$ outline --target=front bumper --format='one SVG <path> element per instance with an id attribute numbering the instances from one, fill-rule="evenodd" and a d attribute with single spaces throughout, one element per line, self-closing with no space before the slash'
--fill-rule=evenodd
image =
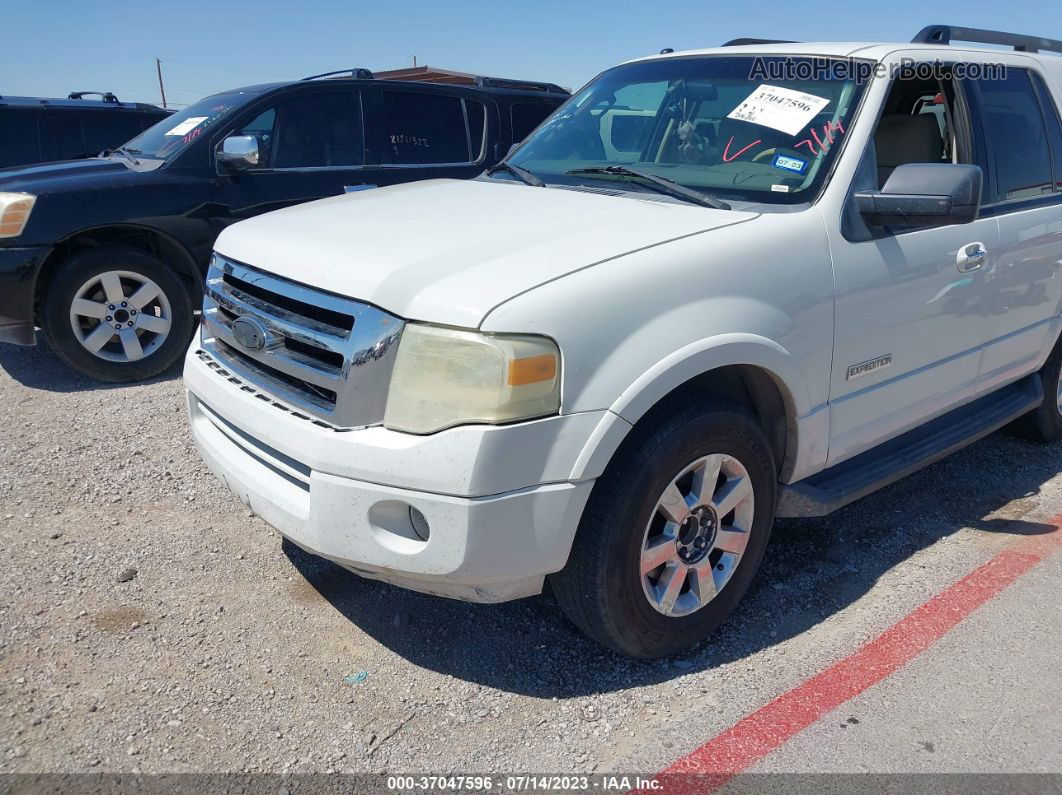
<path id="1" fill-rule="evenodd" d="M 539 593 L 546 575 L 563 567 L 594 480 L 572 482 L 568 478 L 579 455 L 602 417 L 590 413 L 556 417 L 508 426 L 467 426 L 427 436 L 413 436 L 376 427 L 347 431 L 328 428 L 280 406 L 234 378 L 193 344 L 186 359 L 185 374 L 192 431 L 205 462 L 245 504 L 297 545 L 362 575 L 428 593 L 478 602 L 498 602 Z M 411 506 L 424 516 L 430 528 L 427 540 L 420 539 L 409 516 Z"/>
<path id="2" fill-rule="evenodd" d="M 28 248 L 0 247 L 0 341 L 22 345 L 35 345 L 34 298 L 36 275 L 42 262 L 50 251 L 50 247 L 34 247 Z"/>

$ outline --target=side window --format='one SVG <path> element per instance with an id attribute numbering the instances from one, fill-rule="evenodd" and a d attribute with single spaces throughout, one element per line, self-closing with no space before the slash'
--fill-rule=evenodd
<path id="1" fill-rule="evenodd" d="M 280 102 L 243 126 L 242 134 L 257 135 L 264 152 L 264 160 L 275 169 L 320 168 L 352 166 L 364 164 L 364 142 L 361 113 L 360 93 L 356 91 L 330 91 L 298 96 Z"/>
<path id="2" fill-rule="evenodd" d="M 86 149 L 89 154 L 96 154 L 105 149 L 114 148 L 125 143 L 138 135 L 141 131 L 141 124 L 137 114 L 120 112 L 93 112 L 83 112 L 82 125 Z"/>
<path id="3" fill-rule="evenodd" d="M 1062 192 L 1062 125 L 1057 104 L 1041 78 L 1036 73 L 1030 73 L 1044 114 L 1052 156 L 1056 189 Z"/>
<path id="4" fill-rule="evenodd" d="M 41 135 L 45 156 L 50 160 L 65 160 L 85 157 L 88 153 L 84 138 L 79 112 L 47 109 L 42 115 L 41 124 Z"/>
<path id="5" fill-rule="evenodd" d="M 273 153 L 274 133 L 276 122 L 276 108 L 269 108 L 261 113 L 256 117 L 247 121 L 232 131 L 229 135 L 243 135 L 256 137 L 258 141 L 260 162 L 268 165 L 273 163 Z"/>
<path id="6" fill-rule="evenodd" d="M 276 118 L 276 109 L 269 108 L 247 123 L 242 125 L 239 130 L 234 132 L 234 134 L 247 135 L 272 136 Z"/>
<path id="7" fill-rule="evenodd" d="M 466 129 L 463 102 L 459 97 L 440 94 L 399 91 L 383 91 L 383 104 L 385 151 L 389 154 L 391 163 L 403 165 L 461 163 L 470 162 L 469 141 Z"/>
<path id="8" fill-rule="evenodd" d="M 140 131 L 146 130 L 158 123 L 167 118 L 169 114 L 157 115 L 153 113 L 145 113 L 139 114 L 140 120 Z"/>
<path id="9" fill-rule="evenodd" d="M 0 110 L 0 167 L 5 167 L 38 162 L 42 159 L 40 149 L 37 123 L 40 112 L 9 108 Z"/>
<path id="10" fill-rule="evenodd" d="M 516 143 L 520 142 L 546 118 L 551 114 L 555 106 L 543 103 L 523 103 L 511 105 L 512 142 Z"/>
<path id="11" fill-rule="evenodd" d="M 930 115 L 936 119 L 942 137 L 946 142 L 948 139 L 948 124 L 947 115 L 945 111 L 946 99 L 942 91 L 938 93 L 921 97 L 916 101 L 913 113 L 917 115 Z"/>
<path id="12" fill-rule="evenodd" d="M 1024 69 L 1008 68 L 1004 79 L 981 79 L 972 81 L 978 98 L 978 113 L 987 149 L 987 168 L 992 193 L 984 198 L 987 204 L 1011 200 L 1031 198 L 1055 191 L 1051 157 L 1043 116 L 1028 71 Z"/>
<path id="13" fill-rule="evenodd" d="M 943 76 L 937 78 L 901 78 L 893 81 L 874 135 L 874 147 L 879 189 L 882 189 L 896 167 L 914 163 L 939 163 L 958 162 L 954 155 L 954 116 L 955 98 L 954 85 L 951 79 Z"/>

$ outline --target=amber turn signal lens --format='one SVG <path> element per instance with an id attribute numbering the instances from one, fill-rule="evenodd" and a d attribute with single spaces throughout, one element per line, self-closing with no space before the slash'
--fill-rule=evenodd
<path id="1" fill-rule="evenodd" d="M 516 386 L 546 381 L 554 378 L 557 371 L 556 357 L 550 353 L 525 358 L 511 360 L 509 364 L 508 382 L 509 386 Z"/>
<path id="2" fill-rule="evenodd" d="M 21 235 L 30 216 L 36 197 L 28 194 L 0 193 L 0 238 L 12 238 Z"/>

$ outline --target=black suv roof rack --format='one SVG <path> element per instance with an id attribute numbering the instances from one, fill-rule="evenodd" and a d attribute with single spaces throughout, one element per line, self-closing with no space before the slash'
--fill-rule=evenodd
<path id="1" fill-rule="evenodd" d="M 1010 46 L 1016 51 L 1036 53 L 1042 51 L 1062 53 L 1062 41 L 1005 32 L 947 25 L 931 25 L 922 29 L 911 41 L 917 43 L 948 45 L 953 40 L 959 41 Z"/>
<path id="2" fill-rule="evenodd" d="M 769 44 L 780 44 L 799 43 L 791 40 L 783 40 L 754 38 L 735 38 L 724 43 L 722 47 Z"/>
<path id="3" fill-rule="evenodd" d="M 301 80 L 306 81 L 343 75 L 349 75 L 356 79 L 373 79 L 374 76 L 371 70 L 364 68 L 350 68 L 313 75 L 304 78 Z"/>
<path id="4" fill-rule="evenodd" d="M 73 92 L 68 95 L 68 99 L 75 100 L 84 98 L 86 96 L 99 96 L 103 102 L 120 103 L 118 98 L 113 92 L 84 91 L 80 91 L 78 92 Z"/>
<path id="5" fill-rule="evenodd" d="M 559 93 L 568 95 L 570 92 L 556 84 L 545 82 L 478 76 L 474 76 L 474 84 L 481 87 L 537 91 L 549 93 Z"/>

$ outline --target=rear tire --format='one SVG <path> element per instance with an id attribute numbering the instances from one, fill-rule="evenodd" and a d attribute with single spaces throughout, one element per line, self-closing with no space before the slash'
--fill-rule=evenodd
<path id="1" fill-rule="evenodd" d="M 194 329 L 193 307 L 188 291 L 176 274 L 160 260 L 144 252 L 118 246 L 97 248 L 76 255 L 59 267 L 48 288 L 41 311 L 41 325 L 48 343 L 60 358 L 73 368 L 97 380 L 109 382 L 130 382 L 148 379 L 168 369 L 180 358 L 189 342 Z"/>
<path id="2" fill-rule="evenodd" d="M 1017 420 L 1012 427 L 1015 433 L 1030 440 L 1045 443 L 1062 440 L 1062 339 L 1060 339 L 1040 372 L 1044 391 L 1044 401 L 1038 408 Z"/>
<path id="3" fill-rule="evenodd" d="M 746 591 L 760 565 L 770 535 L 776 502 L 776 472 L 770 447 L 758 423 L 740 407 L 683 398 L 657 410 L 647 427 L 639 426 L 596 483 L 583 516 L 565 569 L 549 578 L 557 600 L 568 617 L 589 636 L 621 654 L 640 659 L 654 659 L 682 652 L 702 642 L 727 618 Z"/>

